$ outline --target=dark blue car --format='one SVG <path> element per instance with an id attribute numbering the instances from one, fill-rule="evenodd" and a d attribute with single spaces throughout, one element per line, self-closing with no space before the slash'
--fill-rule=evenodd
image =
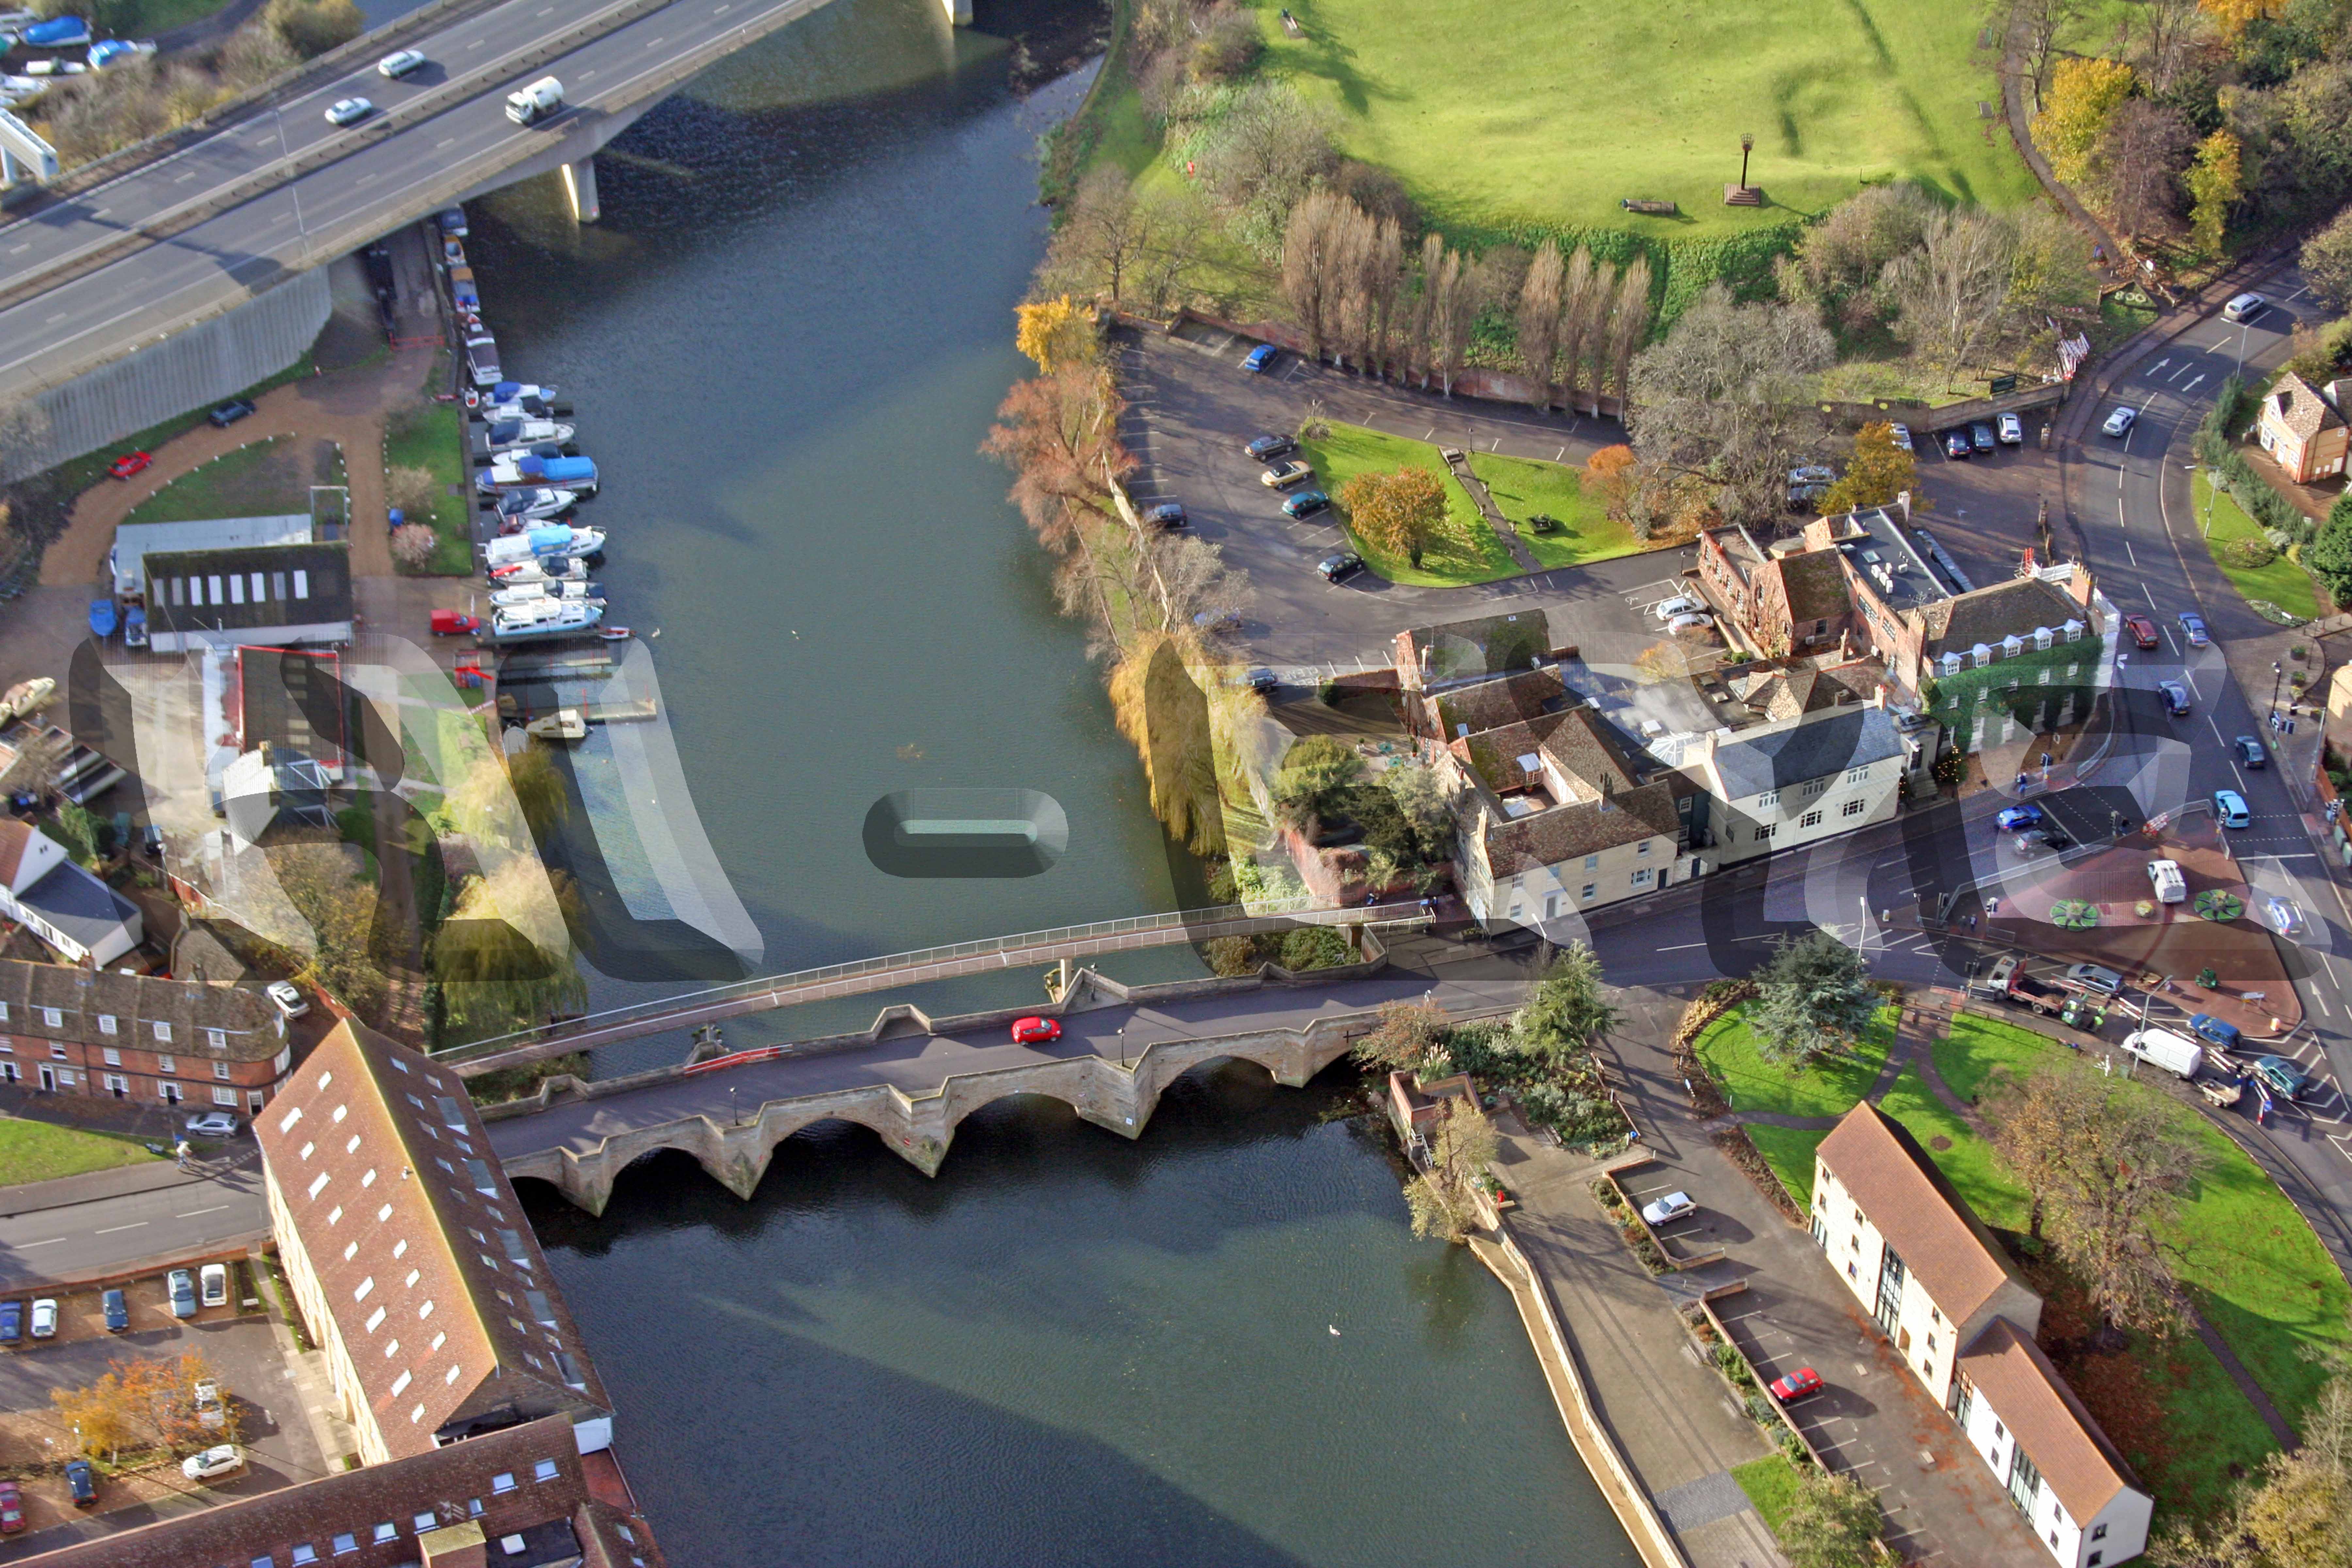
<path id="1" fill-rule="evenodd" d="M 1263 374 L 1269 372 L 1274 364 L 1278 352 L 1274 344 L 1261 344 L 1251 352 L 1243 362 L 1243 369 L 1253 373 Z"/>
<path id="2" fill-rule="evenodd" d="M 23 1338 L 24 1316 L 25 1306 L 21 1300 L 0 1301 L 0 1343 L 10 1344 L 20 1343 Z"/>
<path id="3" fill-rule="evenodd" d="M 101 1302 L 105 1326 L 109 1332 L 121 1332 L 127 1331 L 130 1321 L 125 1291 L 119 1288 L 106 1289 L 102 1294 Z"/>
<path id="4" fill-rule="evenodd" d="M 2017 830 L 2036 826 L 2043 821 L 2043 813 L 2039 806 L 2028 804 L 2006 808 L 2000 811 L 1996 817 L 1997 827 L 2002 830 Z"/>
<path id="5" fill-rule="evenodd" d="M 1315 515 L 1328 509 L 1330 505 L 1329 497 L 1318 490 L 1309 489 L 1297 493 L 1284 501 L 1282 510 L 1286 515 L 1295 520 Z"/>
<path id="6" fill-rule="evenodd" d="M 2234 1026 L 2210 1015 L 2199 1014 L 2189 1016 L 2189 1023 L 2191 1030 L 2203 1040 L 2224 1049 L 2236 1049 L 2240 1044 L 2241 1031 Z"/>

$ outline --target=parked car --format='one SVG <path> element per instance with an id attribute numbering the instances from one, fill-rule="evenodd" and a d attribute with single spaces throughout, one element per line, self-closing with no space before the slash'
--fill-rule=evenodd
<path id="1" fill-rule="evenodd" d="M 25 1303 L 20 1300 L 0 1301 L 0 1343 L 19 1344 L 23 1339 Z"/>
<path id="2" fill-rule="evenodd" d="M 199 1271 L 200 1303 L 205 1307 L 225 1307 L 228 1301 L 228 1271 L 225 1263 L 215 1262 L 204 1265 Z"/>
<path id="3" fill-rule="evenodd" d="M 2200 614 L 2195 611 L 2183 611 L 2179 613 L 2178 619 L 2191 647 L 2203 647 L 2210 645 L 2210 634 Z"/>
<path id="4" fill-rule="evenodd" d="M 2232 790 L 2221 789 L 2214 791 L 2212 801 L 2215 816 L 2221 826 L 2226 828 L 2244 828 L 2251 825 L 2250 808 L 2243 796 Z"/>
<path id="5" fill-rule="evenodd" d="M 64 1474 L 72 1501 L 77 1508 L 95 1507 L 97 1497 L 94 1468 L 87 1458 L 76 1458 L 66 1465 Z"/>
<path id="6" fill-rule="evenodd" d="M 1890 426 L 1892 442 L 1898 449 L 1907 452 L 1914 451 L 1914 443 L 1912 434 L 1906 425 L 1893 422 Z"/>
<path id="7" fill-rule="evenodd" d="M 1278 678 L 1272 669 L 1263 667 L 1253 667 L 1246 673 L 1244 679 L 1245 684 L 1253 690 L 1262 695 L 1270 694 L 1278 689 L 1280 683 Z"/>
<path id="8" fill-rule="evenodd" d="M 1059 1039 L 1062 1032 L 1058 1020 L 1038 1016 L 1029 1016 L 1019 1019 L 1012 1026 L 1011 1037 L 1013 1042 L 1024 1044 L 1052 1042 Z"/>
<path id="9" fill-rule="evenodd" d="M 110 1332 L 122 1332 L 128 1329 L 130 1321 L 125 1290 L 119 1288 L 110 1288 L 102 1292 L 101 1308 L 106 1330 Z"/>
<path id="10" fill-rule="evenodd" d="M 55 1299 L 44 1298 L 32 1301 L 29 1327 L 30 1336 L 35 1339 L 55 1338 L 58 1319 L 58 1303 Z"/>
<path id="11" fill-rule="evenodd" d="M 1674 634 L 1711 629 L 1714 624 L 1711 616 L 1702 613 L 1686 613 L 1674 616 L 1667 624 L 1665 629 Z"/>
<path id="12" fill-rule="evenodd" d="M 483 617 L 441 607 L 429 612 L 429 633 L 436 637 L 474 635 L 479 633 L 487 623 Z"/>
<path id="13" fill-rule="evenodd" d="M 332 126 L 344 127 L 353 124 L 366 118 L 375 110 L 371 100 L 362 97 L 353 97 L 338 100 L 324 111 L 324 117 Z"/>
<path id="14" fill-rule="evenodd" d="M 2023 441 L 2022 424 L 2015 413 L 2004 412 L 1997 416 L 1996 427 L 2000 443 L 2007 445 L 2021 445 Z"/>
<path id="15" fill-rule="evenodd" d="M 1975 451 L 1981 454 L 1993 452 L 1996 448 L 1998 440 L 1993 425 L 1985 421 L 1977 421 L 1972 423 L 1969 428 L 1971 442 Z"/>
<path id="16" fill-rule="evenodd" d="M 153 460 L 152 454 L 142 450 L 135 450 L 113 460 L 108 465 L 107 473 L 119 479 L 127 479 L 144 470 Z"/>
<path id="17" fill-rule="evenodd" d="M 380 59 L 375 68 L 381 76 L 391 79 L 401 79 L 428 64 L 427 57 L 418 50 L 410 48 L 397 51 Z"/>
<path id="18" fill-rule="evenodd" d="M 283 980 L 271 983 L 265 988 L 265 994 L 284 1016 L 289 1019 L 304 1016 L 310 1009 L 310 1005 L 300 990 L 292 982 Z"/>
<path id="19" fill-rule="evenodd" d="M 2318 1087 L 2318 1080 L 2294 1060 L 2275 1055 L 2265 1055 L 2256 1058 L 2252 1065 L 2253 1075 L 2274 1092 L 2291 1100 L 2301 1099 Z"/>
<path id="20" fill-rule="evenodd" d="M 1245 455 L 1255 461 L 1264 463 L 1296 452 L 1297 446 L 1295 437 L 1275 434 L 1257 436 L 1244 447 Z"/>
<path id="21" fill-rule="evenodd" d="M 2261 770 L 2266 767 L 2266 751 L 2255 736 L 2241 735 L 2234 738 L 2232 747 L 2243 766 L 2250 771 Z"/>
<path id="22" fill-rule="evenodd" d="M 1964 460 L 1971 457 L 1972 447 L 1969 434 L 1963 430 L 1951 430 L 1943 433 L 1941 437 L 1946 457 L 1953 460 Z"/>
<path id="23" fill-rule="evenodd" d="M 2241 323 L 2250 321 L 2262 313 L 2268 302 L 2263 295 L 2252 291 L 2235 296 L 2225 305 L 2221 313 L 2224 320 L 2232 323 Z"/>
<path id="24" fill-rule="evenodd" d="M 1837 479 L 1834 470 L 1825 466 L 1811 465 L 1794 468 L 1788 473 L 1787 503 L 1792 508 L 1805 507 L 1823 495 Z"/>
<path id="25" fill-rule="evenodd" d="M 1669 621 L 1679 616 L 1704 611 L 1706 607 L 1705 602 L 1696 596 L 1679 595 L 1664 599 L 1654 607 L 1654 616 L 1660 621 Z"/>
<path id="26" fill-rule="evenodd" d="M 174 1268 L 167 1274 L 166 1282 L 172 1314 L 179 1320 L 193 1319 L 197 1313 L 197 1300 L 194 1280 L 190 1271 L 184 1268 Z"/>
<path id="27" fill-rule="evenodd" d="M 1164 530 L 1181 530 L 1188 526 L 1189 520 L 1184 507 L 1179 502 L 1162 502 L 1150 508 L 1143 513 L 1143 521 L 1149 526 Z"/>
<path id="28" fill-rule="evenodd" d="M 216 1110 L 190 1117 L 185 1123 L 185 1130 L 190 1136 L 215 1139 L 225 1139 L 236 1136 L 240 1124 L 238 1119 L 231 1112 Z"/>
<path id="29" fill-rule="evenodd" d="M 2144 650 L 2158 648 L 2161 644 L 2156 625 L 2147 616 L 2134 613 L 2124 616 L 2125 625 L 2137 647 Z"/>
<path id="30" fill-rule="evenodd" d="M 14 1533 L 24 1530 L 26 1521 L 21 1495 L 17 1483 L 12 1480 L 0 1480 L 0 1533 Z"/>
<path id="31" fill-rule="evenodd" d="M 2273 897 L 2267 900 L 2264 910 L 2265 921 L 2276 933 L 2284 936 L 2294 936 L 2301 931 L 2302 918 L 2298 904 L 2285 898 Z"/>
<path id="32" fill-rule="evenodd" d="M 2239 1047 L 2242 1036 L 2238 1027 L 2213 1016 L 2202 1013 L 2190 1016 L 2189 1022 L 2190 1029 L 2203 1040 L 2226 1050 L 2234 1050 Z"/>
<path id="33" fill-rule="evenodd" d="M 1338 583 L 1364 569 L 1365 562 L 1361 556 L 1352 552 L 1343 552 L 1325 558 L 1318 563 L 1317 571 L 1328 582 Z"/>
<path id="34" fill-rule="evenodd" d="M 1294 493 L 1284 500 L 1281 509 L 1286 515 L 1295 520 L 1302 519 L 1320 513 L 1328 510 L 1331 504 L 1328 496 L 1321 490 L 1310 489 Z"/>
<path id="35" fill-rule="evenodd" d="M 234 399 L 213 409 L 207 416 L 209 422 L 216 427 L 224 428 L 253 414 L 257 408 L 252 402 L 243 399 Z"/>
<path id="36" fill-rule="evenodd" d="M 2063 982 L 2071 986 L 2108 995 L 2119 994 L 2124 978 L 2115 970 L 2089 963 L 2077 963 L 2070 966 L 2064 973 Z"/>
<path id="37" fill-rule="evenodd" d="M 217 1381 L 207 1378 L 197 1382 L 193 1388 L 193 1402 L 200 1424 L 216 1429 L 226 1426 L 226 1415 Z"/>
<path id="38" fill-rule="evenodd" d="M 1804 1367 L 1772 1381 L 1769 1387 L 1773 1396 L 1783 1404 L 1793 1403 L 1822 1392 L 1824 1384 L 1817 1371 L 1811 1367 Z"/>
<path id="39" fill-rule="evenodd" d="M 2179 682 L 2166 680 L 2158 683 L 2158 690 L 2165 701 L 2168 712 L 2174 716 L 2181 716 L 2191 712 L 2190 696 L 2185 686 Z"/>
<path id="40" fill-rule="evenodd" d="M 1301 459 L 1288 458 L 1271 463 L 1261 476 L 1261 483 L 1272 489 L 1284 489 L 1313 478 L 1313 468 Z"/>
<path id="41" fill-rule="evenodd" d="M 1660 1226 L 1686 1216 L 1696 1212 L 1696 1205 L 1685 1193 L 1675 1191 L 1645 1205 L 1642 1211 L 1643 1218 L 1652 1226 Z"/>
<path id="42" fill-rule="evenodd" d="M 2017 830 L 2039 826 L 2044 820 L 2044 814 L 2040 806 L 2030 804 L 2024 804 L 2002 809 L 1996 816 L 1996 827 L 2002 830 Z"/>
<path id="43" fill-rule="evenodd" d="M 1278 351 L 1274 344 L 1262 344 L 1251 351 L 1243 362 L 1242 367 L 1247 372 L 1264 374 L 1270 372 L 1276 362 Z"/>
<path id="44" fill-rule="evenodd" d="M 189 1481 L 204 1482 L 231 1474 L 242 1468 L 244 1461 L 236 1446 L 226 1443 L 190 1456 L 182 1462 L 183 1474 Z"/>
<path id="45" fill-rule="evenodd" d="M 2113 437 L 2126 437 L 2136 422 L 2137 411 L 2129 407 L 2117 407 L 2111 412 L 2102 427 L 2104 434 Z"/>

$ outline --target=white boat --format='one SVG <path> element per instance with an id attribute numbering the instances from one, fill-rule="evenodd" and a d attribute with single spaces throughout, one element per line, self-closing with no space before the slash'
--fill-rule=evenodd
<path id="1" fill-rule="evenodd" d="M 526 733 L 539 739 L 566 742 L 574 742 L 585 737 L 587 727 L 582 710 L 574 708 L 564 708 L 552 714 L 530 721 L 524 727 Z"/>
<path id="2" fill-rule="evenodd" d="M 485 431 L 485 451 L 494 453 L 548 443 L 565 443 L 574 439 L 576 428 L 573 425 L 541 419 L 512 419 L 491 423 Z"/>
<path id="3" fill-rule="evenodd" d="M 495 509 L 501 521 L 528 522 L 554 518 L 572 509 L 581 500 L 577 492 L 567 489 L 536 488 L 501 492 Z"/>
<path id="4" fill-rule="evenodd" d="M 593 634 L 603 616 L 603 605 L 585 600 L 543 600 L 533 603 L 503 607 L 495 610 L 489 626 L 481 635 L 481 639 L 498 645 Z"/>
<path id="5" fill-rule="evenodd" d="M 585 561 L 575 559 L 561 560 L 535 560 L 492 568 L 488 575 L 494 587 L 520 586 L 532 584 L 585 583 L 589 577 Z"/>
<path id="6" fill-rule="evenodd" d="M 593 593 L 596 585 L 583 581 L 575 580 L 557 583 L 537 583 L 498 587 L 488 595 L 492 605 L 500 608 L 548 600 L 577 600 L 604 605 L 605 601 Z"/>
<path id="7" fill-rule="evenodd" d="M 493 539 L 484 546 L 487 565 L 493 568 L 535 561 L 568 561 L 595 554 L 604 547 L 605 536 L 602 531 L 551 524 L 538 526 L 524 532 Z"/>
<path id="8" fill-rule="evenodd" d="M 37 678 L 16 684 L 0 696 L 0 719 L 26 718 L 48 703 L 55 692 L 58 683 L 51 678 Z"/>

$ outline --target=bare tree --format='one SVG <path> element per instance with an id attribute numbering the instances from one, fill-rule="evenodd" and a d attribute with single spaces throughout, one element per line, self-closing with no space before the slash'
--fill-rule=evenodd
<path id="1" fill-rule="evenodd" d="M 1336 197 L 1331 266 L 1335 289 L 1337 324 L 1333 333 L 1335 358 L 1342 366 L 1354 358 L 1360 370 L 1368 353 L 1372 306 L 1369 279 L 1369 259 L 1372 238 L 1372 222 L 1352 201 Z"/>
<path id="2" fill-rule="evenodd" d="M 1637 256 L 1621 273 L 1609 321 L 1610 381 L 1622 400 L 1631 396 L 1631 366 L 1634 355 L 1647 332 L 1651 312 L 1652 272 L 1646 256 Z"/>
<path id="3" fill-rule="evenodd" d="M 1402 292 L 1404 285 L 1402 229 L 1393 216 L 1376 218 L 1365 260 L 1366 283 L 1370 294 L 1372 321 L 1370 342 L 1371 369 L 1384 377 L 1388 374 Z"/>
<path id="4" fill-rule="evenodd" d="M 1432 361 L 1444 394 L 1450 397 L 1452 380 L 1464 364 L 1481 300 L 1475 276 L 1470 273 L 1460 252 L 1448 250 L 1436 280 L 1436 293 L 1432 310 Z"/>
<path id="5" fill-rule="evenodd" d="M 2110 114 L 2094 156 L 2094 173 L 2111 220 L 2129 237 L 2159 238 L 2178 230 L 2179 177 L 2198 138 L 2179 110 L 2143 99 L 2130 99 L 2116 106 Z"/>
<path id="6" fill-rule="evenodd" d="M 1055 286 L 1048 290 L 1085 296 L 1105 293 L 1114 304 L 1124 298 L 1128 280 L 1155 240 L 1151 210 L 1137 200 L 1131 183 L 1117 168 L 1098 167 L 1089 172 L 1077 186 L 1049 247 L 1045 268 Z"/>
<path id="7" fill-rule="evenodd" d="M 1798 239 L 1796 265 L 1804 291 L 1832 313 L 1850 296 L 1871 290 L 1890 261 L 1919 244 L 1927 222 L 1939 210 L 1921 187 L 1907 181 L 1866 187 L 1807 227 Z"/>
<path id="8" fill-rule="evenodd" d="M 22 397 L 0 401 L 0 482 L 25 478 L 48 466 L 51 429 L 47 416 L 38 404 Z"/>
<path id="9" fill-rule="evenodd" d="M 1924 226 L 1921 247 L 1896 258 L 1883 273 L 1882 287 L 1896 307 L 1896 333 L 1948 378 L 1985 345 L 2000 322 L 2009 296 L 2015 237 L 2012 228 L 1992 215 L 1970 211 L 1936 215 Z"/>
<path id="10" fill-rule="evenodd" d="M 1293 208 L 1286 232 L 1282 256 L 1282 282 L 1285 294 L 1306 337 L 1309 358 L 1319 358 L 1329 341 L 1338 313 L 1335 266 L 1341 212 L 1349 205 L 1328 193 L 1317 191 Z"/>
<path id="11" fill-rule="evenodd" d="M 1576 394 L 1589 387 L 1597 394 L 1603 377 L 1590 363 L 1603 356 L 1609 280 L 1605 270 L 1595 266 L 1588 247 L 1580 246 L 1569 259 L 1561 286 L 1559 375 L 1567 400 L 1573 405 Z"/>
<path id="12" fill-rule="evenodd" d="M 1433 231 L 1424 235 L 1420 248 L 1417 286 L 1406 309 L 1402 352 L 1406 370 L 1423 378 L 1424 385 L 1431 365 L 1437 278 L 1447 256 L 1442 237 Z"/>
<path id="13" fill-rule="evenodd" d="M 2052 70 L 2062 53 L 2061 37 L 2074 28 L 2088 9 L 2088 0 L 2012 0 L 2009 18 L 2012 28 L 2022 27 L 2029 81 L 2034 94 L 2035 106 L 2038 110 Z"/>
<path id="14" fill-rule="evenodd" d="M 1712 285 L 1682 315 L 1664 341 L 1643 351 L 1631 361 L 1628 425 L 1636 452 L 1654 474 L 1696 476 L 1713 487 L 1716 509 L 1727 520 L 1770 525 L 1784 517 L 1788 470 L 1810 455 L 1822 437 L 1811 397 L 1811 377 L 1834 361 L 1834 344 L 1810 307 L 1774 302 L 1739 306 L 1720 282 Z M 1646 268 L 1638 261 L 1625 272 L 1627 282 Z M 1621 280 L 1620 299 L 1633 291 Z"/>
<path id="15" fill-rule="evenodd" d="M 2193 57 L 2200 27 L 2200 8 L 2197 0 L 2140 0 L 2138 13 L 2143 30 L 2138 56 L 2139 73 L 2154 93 L 2160 97 L 2169 92 Z"/>
<path id="16" fill-rule="evenodd" d="M 1260 79 L 1246 88 L 1212 128 L 1200 160 L 1210 186 L 1228 206 L 1255 213 L 1277 235 L 1293 208 L 1334 165 L 1330 111 L 1309 103 L 1284 83 Z"/>
<path id="17" fill-rule="evenodd" d="M 1516 321 L 1519 356 L 1530 384 L 1529 402 L 1539 410 L 1549 408 L 1555 363 L 1559 342 L 1562 303 L 1563 268 L 1557 242 L 1548 237 L 1537 250 L 1517 300 Z"/>

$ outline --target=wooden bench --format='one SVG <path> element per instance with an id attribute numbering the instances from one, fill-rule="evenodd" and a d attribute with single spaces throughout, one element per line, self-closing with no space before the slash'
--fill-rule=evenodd
<path id="1" fill-rule="evenodd" d="M 1678 216 L 1678 205 L 1675 201 L 1625 198 L 1621 200 L 1621 208 L 1625 211 L 1650 216 Z"/>

